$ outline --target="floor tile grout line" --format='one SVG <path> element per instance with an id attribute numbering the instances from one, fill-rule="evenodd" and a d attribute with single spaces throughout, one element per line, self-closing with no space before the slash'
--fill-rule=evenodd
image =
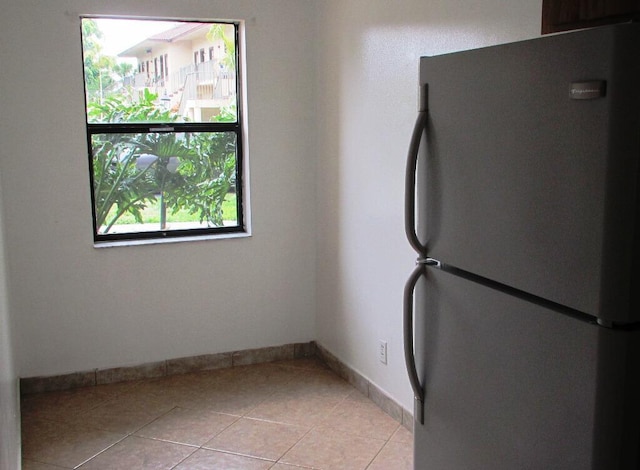
<path id="1" fill-rule="evenodd" d="M 309 430 L 311 429 L 310 427 L 298 424 L 294 424 L 282 421 L 278 421 L 270 419 L 252 417 L 244 415 L 238 418 L 243 419 L 261 422 L 280 425 L 287 426 L 302 428 Z"/>
<path id="2" fill-rule="evenodd" d="M 313 425 L 309 427 L 298 424 L 252 417 L 247 416 L 261 404 L 266 402 L 269 398 L 278 393 L 277 391 L 272 392 L 254 407 L 224 429 L 216 434 L 207 441 L 208 442 L 212 440 L 241 419 L 245 419 L 258 421 L 287 426 L 290 426 L 307 429 L 303 435 L 274 461 L 270 459 L 266 459 L 261 457 L 249 454 L 245 454 L 238 452 L 233 452 L 228 450 L 214 449 L 205 447 L 206 443 L 201 446 L 201 449 L 241 456 L 274 462 L 274 466 L 294 447 L 315 429 L 323 423 L 321 422 Z M 334 406 L 329 413 L 333 412 L 338 406 L 347 400 L 352 391 L 341 398 Z M 295 382 L 295 378 L 290 378 L 284 383 L 288 385 Z M 306 368 L 305 370 L 315 371 L 313 368 Z M 333 374 L 335 373 L 328 369 L 326 369 Z M 309 468 L 307 467 L 298 467 L 301 468 Z"/>
<path id="3" fill-rule="evenodd" d="M 172 468 L 175 468 L 191 456 L 198 450 L 203 450 L 247 457 L 270 462 L 277 464 L 280 458 L 301 440 L 310 433 L 313 428 L 284 422 L 250 417 L 247 415 L 277 392 L 270 392 L 268 396 L 258 403 L 252 408 L 242 415 L 237 415 L 216 411 L 212 412 L 235 417 L 235 420 L 213 435 L 202 445 L 196 445 L 172 441 L 164 439 L 150 437 L 137 435 L 136 433 L 160 419 L 176 409 L 188 409 L 177 405 L 161 415 L 132 432 L 117 443 L 129 437 L 133 437 L 171 443 L 195 448 L 195 450 Z M 206 444 L 238 422 L 243 419 L 258 421 L 287 426 L 302 428 L 306 429 L 305 434 L 289 448 L 276 460 L 266 458 L 250 454 L 206 447 Z M 287 385 L 292 383 L 296 379 L 292 378 L 285 382 Z M 341 399 L 340 403 L 346 399 L 348 395 Z M 195 407 L 192 411 L 198 411 Z M 106 448 L 101 453 L 107 450 Z"/>
<path id="4" fill-rule="evenodd" d="M 382 452 L 385 447 L 389 444 L 391 437 L 390 438 L 386 440 L 370 461 L 366 466 L 364 469 L 365 470 L 369 469 L 370 467 L 377 458 Z M 395 430 L 393 434 L 392 432 L 392 437 L 395 432 Z"/>
<path id="5" fill-rule="evenodd" d="M 120 439 L 112 444 L 103 449 L 102 450 L 91 457 L 82 462 L 78 465 L 73 467 L 74 470 L 78 469 L 101 454 L 105 452 L 123 441 L 129 437 L 129 435 L 126 435 Z"/>
<path id="6" fill-rule="evenodd" d="M 244 457 L 257 460 L 268 462 L 275 464 L 278 462 L 275 460 L 246 453 L 236 452 L 220 449 L 215 449 L 204 447 L 200 449 L 211 452 L 216 452 L 225 454 Z"/>
<path id="7" fill-rule="evenodd" d="M 139 439 L 148 440 L 173 444 L 185 447 L 193 448 L 193 451 L 187 456 L 171 468 L 175 468 L 199 450 L 213 450 L 204 447 L 204 444 L 200 445 L 196 445 L 187 443 L 177 442 L 169 440 L 137 435 L 135 433 L 166 415 L 178 407 L 174 406 L 172 409 L 137 429 L 129 433 L 116 442 L 110 445 L 93 456 L 72 468 L 75 470 L 79 468 L 108 450 L 121 443 L 125 440 L 132 437 Z M 240 419 L 242 419 L 242 416 L 232 415 L 228 415 L 238 418 L 209 439 L 210 440 L 225 430 Z"/>
<path id="8" fill-rule="evenodd" d="M 171 411 L 171 409 L 160 416 L 156 418 L 150 422 L 131 432 L 126 433 L 126 435 L 116 442 L 109 446 L 103 449 L 99 452 L 94 455 L 77 466 L 74 467 L 74 470 L 79 468 L 83 465 L 87 463 L 108 450 L 122 442 L 126 439 L 134 435 L 134 433 L 141 429 L 147 425 L 165 415 Z M 99 428 L 94 428 L 104 431 L 109 432 L 114 432 Z"/>
<path id="9" fill-rule="evenodd" d="M 215 433 L 211 436 L 201 445 L 184 443 L 180 442 L 173 441 L 166 439 L 157 438 L 145 436 L 135 435 L 135 437 L 157 441 L 170 443 L 180 445 L 191 447 L 196 447 L 199 451 L 200 449 L 207 450 L 212 450 L 205 447 L 206 443 L 210 441 L 233 425 L 241 419 L 243 419 L 243 416 L 225 414 L 232 417 L 237 418 L 221 430 Z M 181 408 L 176 406 L 174 409 Z M 220 413 L 213 411 L 215 413 L 222 414 Z M 197 409 L 192 411 L 198 411 Z M 144 426 L 142 429 L 147 426 Z"/>
<path id="10" fill-rule="evenodd" d="M 212 435 L 205 443 L 199 445 L 177 442 L 164 439 L 142 436 L 132 434 L 126 437 L 132 436 L 137 438 L 169 443 L 192 448 L 195 450 L 170 468 L 172 470 L 176 468 L 200 450 L 222 452 L 222 451 L 210 449 L 205 447 L 206 443 L 213 439 L 238 421 L 244 417 L 242 416 L 234 415 L 226 413 L 220 413 L 214 410 L 214 413 L 223 414 L 236 418 L 235 420 L 221 430 Z M 153 422 L 161 418 L 157 418 L 151 422 L 134 432 L 137 432 Z M 177 408 L 186 409 L 178 406 L 175 406 L 172 410 Z M 197 411 L 199 410 L 192 409 L 192 411 Z M 165 414 L 166 416 L 171 410 Z M 225 452 L 233 455 L 233 453 Z M 234 454 L 238 456 L 242 454 Z"/>
<path id="11" fill-rule="evenodd" d="M 322 425 L 324 420 L 322 420 L 314 425 L 306 432 L 304 436 L 297 440 L 296 443 L 289 447 L 280 457 L 275 463 L 280 463 L 287 464 L 285 462 L 281 462 L 284 457 L 290 451 L 306 437 L 315 430 L 316 430 Z M 328 415 L 332 413 L 341 404 L 345 401 L 350 394 L 347 394 L 332 408 Z M 304 466 L 299 468 L 305 468 Z"/>
<path id="12" fill-rule="evenodd" d="M 278 463 L 281 463 L 282 458 L 290 451 L 299 443 L 312 432 L 315 427 L 316 426 L 313 426 L 308 429 L 303 436 L 302 436 L 292 445 L 284 452 L 282 454 L 276 461 L 274 465 Z"/>
<path id="13" fill-rule="evenodd" d="M 154 422 L 170 413 L 174 409 L 178 407 L 174 405 L 174 407 L 157 417 L 145 424 L 141 426 L 130 432 L 125 433 L 123 437 L 117 441 L 103 449 L 102 450 L 73 468 L 78 469 L 83 465 L 94 459 L 100 455 L 131 437 L 137 437 L 135 438 L 154 440 L 166 442 L 171 442 L 157 439 L 149 438 L 141 436 L 137 436 L 135 433 Z M 106 432 L 115 433 L 114 431 L 101 428 L 97 427 L 91 427 L 94 429 Z M 193 447 L 195 446 L 187 444 L 181 443 L 173 443 L 189 447 Z"/>
<path id="14" fill-rule="evenodd" d="M 169 469 L 170 470 L 176 469 L 177 467 L 194 455 L 200 449 L 196 448 L 193 452 L 186 456 L 181 460 Z"/>
<path id="15" fill-rule="evenodd" d="M 73 470 L 77 467 L 72 467 L 64 466 L 56 464 L 55 465 L 35 459 L 32 458 L 28 459 L 23 459 L 30 462 L 33 462 L 47 466 L 53 466 L 54 468 L 58 468 L 66 470 Z"/>

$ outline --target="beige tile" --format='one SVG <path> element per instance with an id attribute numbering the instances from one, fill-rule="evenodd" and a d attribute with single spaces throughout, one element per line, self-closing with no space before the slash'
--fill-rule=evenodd
<path id="1" fill-rule="evenodd" d="M 178 382 L 166 382 L 164 378 L 157 380 L 147 380 L 141 382 L 115 397 L 115 400 L 124 407 L 141 409 L 154 412 L 159 410 L 165 412 L 176 406 L 176 400 L 183 397 L 191 392 L 192 388 L 188 385 Z"/>
<path id="2" fill-rule="evenodd" d="M 283 456 L 280 462 L 296 465 L 304 465 L 325 470 L 356 470 L 365 469 L 378 453 L 386 442 L 382 440 L 353 436 L 337 431 L 327 433 L 314 429 L 308 434 Z"/>
<path id="3" fill-rule="evenodd" d="M 338 358 L 320 344 L 316 344 L 316 355 L 325 363 L 332 369 L 337 369 L 342 363 Z"/>
<path id="4" fill-rule="evenodd" d="M 127 402 L 121 402 L 116 399 L 101 405 L 89 411 L 75 417 L 72 422 L 89 426 L 98 429 L 121 433 L 132 433 L 162 416 L 171 410 L 172 406 L 168 405 L 164 405 L 153 406 L 149 403 L 145 404 L 134 404 Z"/>
<path id="5" fill-rule="evenodd" d="M 368 399 L 358 392 L 354 392 L 337 406 L 322 422 L 322 427 L 342 431 L 349 434 L 354 435 L 385 440 L 389 439 L 396 431 L 400 426 L 398 422 L 394 420 Z"/>
<path id="6" fill-rule="evenodd" d="M 102 451 L 113 445 L 125 437 L 125 435 L 96 429 L 81 425 L 75 426 L 60 422 L 42 419 L 27 419 L 23 421 L 22 434 L 22 455 L 24 459 L 66 467 L 73 468 Z"/>
<path id="7" fill-rule="evenodd" d="M 218 382 L 230 387 L 236 386 L 240 389 L 248 387 L 267 387 L 280 386 L 288 383 L 295 379 L 298 372 L 294 369 L 281 366 L 281 362 L 273 363 L 259 364 L 251 366 L 239 366 L 219 372 L 216 377 Z"/>
<path id="8" fill-rule="evenodd" d="M 208 442 L 203 446 L 209 449 L 224 451 L 273 460 L 277 460 L 308 432 L 308 428 L 264 421 L 242 418 Z"/>
<path id="9" fill-rule="evenodd" d="M 315 341 L 304 343 L 294 343 L 294 358 L 298 359 L 301 358 L 307 358 L 305 357 L 315 358 L 317 349 Z"/>
<path id="10" fill-rule="evenodd" d="M 208 441 L 236 421 L 238 418 L 234 416 L 203 410 L 192 410 L 180 408 L 175 408 L 169 412 L 141 429 L 135 433 L 138 436 L 169 441 L 179 443 L 200 446 Z"/>
<path id="11" fill-rule="evenodd" d="M 52 470 L 75 467 L 86 461 L 80 468 L 112 469 L 164 468 L 195 469 L 271 468 L 282 470 L 309 468 L 358 470 L 370 464 L 372 469 L 409 469 L 412 457 L 412 435 L 320 361 L 309 357 L 223 369 L 215 369 L 120 383 L 113 383 L 69 391 L 22 396 L 25 470 Z M 207 362 L 196 358 L 195 362 L 177 360 L 175 368 L 198 368 Z M 276 353 L 260 350 L 251 360 L 262 360 Z"/>
<path id="12" fill-rule="evenodd" d="M 264 470 L 269 469 L 274 465 L 272 461 L 261 460 L 248 457 L 201 449 L 196 452 L 187 459 L 178 465 L 174 470 Z"/>
<path id="13" fill-rule="evenodd" d="M 278 463 L 271 467 L 271 470 L 294 470 L 299 469 L 297 470 L 304 469 L 311 469 L 314 467 L 309 467 L 297 465 L 293 465 L 281 463 Z"/>
<path id="14" fill-rule="evenodd" d="M 317 369 L 301 369 L 296 375 L 295 385 L 302 386 L 316 387 L 322 389 L 346 390 L 351 393 L 352 387 L 342 378 L 338 376 L 335 372 L 325 368 L 319 368 Z"/>
<path id="15" fill-rule="evenodd" d="M 68 469 L 72 467 L 62 467 L 38 462 L 30 460 L 24 460 L 23 458 L 22 465 L 22 470 L 55 470 Z"/>
<path id="16" fill-rule="evenodd" d="M 391 441 L 386 444 L 367 469 L 370 470 L 413 470 L 413 454 L 412 445 L 400 442 L 393 442 Z"/>
<path id="17" fill-rule="evenodd" d="M 247 414 L 247 417 L 306 427 L 311 427 L 319 424 L 334 410 L 341 400 L 330 396 L 321 396 L 296 392 L 297 393 L 279 392 L 272 395 Z"/>
<path id="18" fill-rule="evenodd" d="M 288 344 L 286 345 L 245 350 L 233 352 L 232 358 L 234 366 L 256 364 L 267 362 L 282 360 L 293 359 L 295 348 L 293 344 Z"/>
<path id="19" fill-rule="evenodd" d="M 344 370 L 340 373 L 344 376 L 346 381 L 361 393 L 368 395 L 371 383 L 365 378 L 361 375 L 355 371 L 343 365 Z"/>
<path id="20" fill-rule="evenodd" d="M 145 383 L 148 380 L 142 379 L 144 380 L 134 380 L 130 381 L 96 385 L 95 387 L 84 389 L 87 390 L 92 390 L 97 393 L 112 397 L 115 396 L 119 396 L 128 392 L 134 389 L 141 384 Z"/>
<path id="21" fill-rule="evenodd" d="M 96 371 L 87 371 L 62 375 L 45 377 L 40 377 L 22 378 L 20 381 L 20 387 L 21 393 L 26 394 L 74 389 L 80 387 L 88 387 L 96 384 Z"/>
<path id="22" fill-rule="evenodd" d="M 100 370 L 96 371 L 96 384 L 105 384 L 150 378 L 159 377 L 166 375 L 166 361 L 158 361 L 160 362 L 149 363 L 128 367 L 122 367 Z"/>
<path id="23" fill-rule="evenodd" d="M 292 400 L 314 400 L 330 402 L 337 404 L 347 398 L 355 390 L 350 385 L 330 372 L 325 376 L 326 371 L 318 371 L 300 370 L 296 378 L 286 385 L 275 390 L 272 397 L 268 396 L 265 402 L 271 399 L 279 399 L 283 397 L 287 397 Z"/>
<path id="24" fill-rule="evenodd" d="M 106 402 L 116 395 L 101 393 L 93 387 L 91 388 L 82 388 L 68 391 L 40 393 L 23 396 L 21 399 L 21 414 L 23 419 L 34 418 L 44 418 L 58 420 L 63 420 L 88 411 Z"/>
<path id="25" fill-rule="evenodd" d="M 232 366 L 232 353 L 222 353 L 218 354 L 211 354 L 196 356 L 166 360 L 167 370 L 167 375 L 183 374 L 189 372 L 227 368 Z"/>
<path id="26" fill-rule="evenodd" d="M 369 398 L 383 410 L 397 421 L 397 422 L 402 423 L 404 410 L 401 406 L 389 397 L 377 387 L 373 384 L 370 384 L 368 394 Z"/>
<path id="27" fill-rule="evenodd" d="M 242 416 L 252 411 L 264 398 L 264 394 L 255 389 L 238 390 L 234 388 L 216 387 L 201 390 L 176 399 L 176 405 L 183 408 L 198 410 L 208 410 L 238 416 Z"/>
<path id="28" fill-rule="evenodd" d="M 303 369 L 320 370 L 326 371 L 330 369 L 326 366 L 323 362 L 318 359 L 314 357 L 304 357 L 296 359 L 283 361 L 274 362 L 274 365 Z"/>
<path id="29" fill-rule="evenodd" d="M 409 432 L 413 432 L 414 421 L 412 412 L 410 412 L 407 410 L 403 408 L 402 411 L 402 424 Z"/>
<path id="30" fill-rule="evenodd" d="M 403 444 L 413 445 L 413 435 L 411 431 L 407 430 L 404 426 L 400 426 L 396 432 L 393 435 L 390 440 L 394 442 L 405 443 Z"/>
<path id="31" fill-rule="evenodd" d="M 368 396 L 368 392 L 370 383 L 366 378 L 343 363 L 339 359 L 319 345 L 316 346 L 320 360 L 326 364 L 328 368 L 332 370 L 337 375 L 342 378 L 362 393 Z"/>
<path id="32" fill-rule="evenodd" d="M 164 469 L 171 469 L 194 452 L 198 448 L 178 444 L 130 436 L 87 462 L 78 469 L 83 470 L 93 470 L 118 469 L 127 470 L 134 469 L 138 470 L 151 469 L 157 470 Z"/>

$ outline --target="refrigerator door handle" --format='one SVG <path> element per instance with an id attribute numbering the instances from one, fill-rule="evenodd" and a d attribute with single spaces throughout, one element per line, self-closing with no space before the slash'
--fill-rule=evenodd
<path id="1" fill-rule="evenodd" d="M 428 116 L 427 107 L 427 84 L 420 85 L 419 94 L 419 100 L 418 115 L 414 127 L 410 142 L 406 166 L 405 179 L 405 232 L 411 246 L 421 255 L 426 255 L 426 246 L 421 243 L 417 235 L 416 224 L 416 174 L 420 145 L 423 134 L 426 128 Z"/>
<path id="2" fill-rule="evenodd" d="M 426 274 L 426 270 L 427 264 L 418 262 L 416 267 L 410 276 L 405 286 L 404 293 L 403 326 L 405 362 L 410 382 L 414 395 L 414 420 L 420 424 L 424 424 L 424 399 L 425 393 L 418 376 L 415 360 L 414 345 L 414 294 L 416 285 L 419 279 Z"/>
<path id="3" fill-rule="evenodd" d="M 414 420 L 420 424 L 424 423 L 424 390 L 420 382 L 417 372 L 414 349 L 414 295 L 416 284 L 421 277 L 426 275 L 426 268 L 430 263 L 426 255 L 427 247 L 420 242 L 417 234 L 416 219 L 416 175 L 420 144 L 428 122 L 427 99 L 427 83 L 419 87 L 419 98 L 418 115 L 414 127 L 410 142 L 406 166 L 405 181 L 405 232 L 410 244 L 419 255 L 416 267 L 405 285 L 403 303 L 403 326 L 405 362 L 409 378 L 414 395 Z"/>

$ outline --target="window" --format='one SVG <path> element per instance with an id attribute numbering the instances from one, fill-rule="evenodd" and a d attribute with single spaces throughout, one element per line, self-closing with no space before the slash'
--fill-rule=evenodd
<path id="1" fill-rule="evenodd" d="M 224 23 L 94 18 L 82 18 L 82 31 L 87 127 L 94 237 L 95 242 L 205 235 L 244 231 L 242 168 L 242 141 L 241 110 L 238 89 L 238 29 L 236 24 Z M 197 67 L 188 58 L 180 64 L 181 54 L 172 54 L 171 48 L 181 51 L 191 46 L 191 40 L 195 45 L 207 41 L 214 44 L 232 44 L 229 54 Z M 154 76 L 148 80 L 151 62 Z M 167 60 L 169 53 L 173 58 L 170 67 Z M 144 30 L 145 36 L 135 36 Z"/>

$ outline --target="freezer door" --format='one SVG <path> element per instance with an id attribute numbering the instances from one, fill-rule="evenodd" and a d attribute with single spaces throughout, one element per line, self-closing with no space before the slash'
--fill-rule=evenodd
<path id="1" fill-rule="evenodd" d="M 638 333 L 611 330 L 576 320 L 441 271 L 429 269 L 427 278 L 419 287 L 417 302 L 421 305 L 416 322 L 416 362 L 425 393 L 424 425 L 414 424 L 415 468 L 434 470 L 469 469 L 480 470 L 551 469 L 629 470 L 638 468 L 638 388 L 637 384 L 638 352 Z"/>
<path id="2" fill-rule="evenodd" d="M 418 165 L 420 194 L 418 202 L 420 237 L 429 247 L 429 256 L 462 269 L 517 288 L 611 322 L 627 323 L 640 321 L 636 291 L 640 292 L 638 280 L 638 220 L 637 190 L 640 149 L 640 24 L 630 24 L 569 33 L 483 49 L 421 59 L 421 83 L 428 83 L 429 122 L 427 128 L 427 141 Z"/>

